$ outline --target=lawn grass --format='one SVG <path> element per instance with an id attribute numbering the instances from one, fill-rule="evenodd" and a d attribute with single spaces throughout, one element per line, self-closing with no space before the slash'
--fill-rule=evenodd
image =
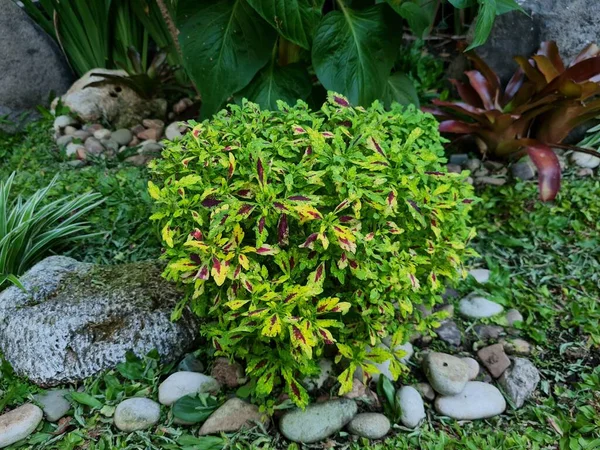
<path id="1" fill-rule="evenodd" d="M 595 178 L 579 178 L 567 171 L 558 199 L 552 204 L 538 203 L 535 182 L 529 182 L 489 188 L 480 193 L 481 200 L 475 208 L 473 219 L 479 233 L 474 245 L 483 258 L 472 263 L 490 268 L 493 275 L 484 290 L 471 279 L 456 287 L 462 295 L 477 289 L 508 308 L 517 308 L 526 318 L 520 326 L 522 337 L 537 345 L 531 359 L 541 372 L 542 380 L 535 395 L 519 410 L 508 409 L 506 413 L 489 420 L 462 423 L 439 417 L 429 408 L 427 422 L 416 431 L 397 427 L 385 441 L 372 443 L 343 434 L 311 448 L 469 450 L 502 449 L 600 449 L 600 222 L 600 181 Z M 87 261 L 109 263 L 155 258 L 160 254 L 160 243 L 146 219 L 150 214 L 150 200 L 146 192 L 147 171 L 134 167 L 97 165 L 78 169 L 72 169 L 50 140 L 50 123 L 42 121 L 18 137 L 0 137 L 0 178 L 15 170 L 19 171 L 15 188 L 26 195 L 49 181 L 57 172 L 61 176 L 55 194 L 98 190 L 106 199 L 106 206 L 91 215 L 90 220 L 103 236 L 67 249 L 68 254 Z M 222 438 L 195 438 L 196 427 L 176 427 L 165 408 L 160 424 L 150 431 L 122 434 L 112 427 L 111 413 L 122 398 L 140 395 L 156 398 L 157 383 L 172 368 L 162 366 L 150 356 L 142 376 L 132 378 L 123 367 L 88 379 L 62 434 L 55 434 L 57 426 L 47 423 L 18 448 L 53 449 L 192 449 L 301 448 L 263 430 L 245 431 Z M 8 366 L 4 364 L 0 387 L 0 411 L 20 404 L 39 388 L 12 375 Z M 469 333 L 473 323 L 457 319 L 458 326 Z"/>

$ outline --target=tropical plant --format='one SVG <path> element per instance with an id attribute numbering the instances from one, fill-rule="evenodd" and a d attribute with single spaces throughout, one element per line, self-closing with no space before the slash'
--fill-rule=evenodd
<path id="1" fill-rule="evenodd" d="M 128 53 L 131 69 L 127 69 L 128 75 L 123 75 L 100 73 L 92 73 L 91 75 L 101 78 L 101 80 L 89 83 L 88 86 L 119 85 L 130 88 L 137 92 L 141 97 L 149 99 L 158 97 L 163 98 L 170 92 L 188 92 L 175 78 L 175 68 L 166 63 L 168 55 L 166 51 L 159 51 L 154 57 L 146 71 L 141 60 L 140 54 L 131 46 Z"/>
<path id="2" fill-rule="evenodd" d="M 131 65 L 128 56 L 129 49 L 133 47 L 141 54 L 140 65 L 146 70 L 154 49 L 152 42 L 157 48 L 167 50 L 170 65 L 177 66 L 181 64 L 180 58 L 158 6 L 154 0 L 39 0 L 39 6 L 32 0 L 23 0 L 25 10 L 50 36 L 54 37 L 61 47 L 73 69 L 78 75 L 82 75 L 92 69 L 125 67 L 129 71 L 134 71 L 135 67 Z"/>
<path id="3" fill-rule="evenodd" d="M 475 136 L 478 146 L 486 158 L 517 158 L 527 153 L 539 170 L 539 189 L 541 200 L 553 200 L 560 187 L 560 164 L 551 147 L 565 147 L 561 143 L 575 127 L 584 123 L 600 112 L 600 99 L 594 97 L 600 94 L 600 50 L 594 43 L 587 46 L 567 67 L 562 61 L 555 43 L 550 41 L 542 44 L 538 53 L 529 59 L 521 56 L 514 58 L 520 66 L 504 89 L 498 77 L 488 65 L 474 53 L 467 54 L 477 70 L 466 71 L 469 83 L 465 84 L 451 79 L 462 101 L 452 101 L 432 100 L 438 108 L 424 108 L 442 120 L 439 128 L 441 132 Z M 578 149 L 587 153 L 597 153 L 588 149 Z"/>
<path id="4" fill-rule="evenodd" d="M 18 276 L 22 274 L 51 250 L 59 248 L 70 241 L 87 237 L 84 233 L 89 227 L 86 222 L 78 220 L 83 216 L 102 202 L 99 198 L 99 194 L 89 193 L 76 196 L 63 198 L 50 202 L 45 202 L 47 195 L 54 185 L 56 178 L 46 187 L 37 191 L 26 200 L 19 196 L 11 199 L 11 189 L 15 175 L 15 172 L 5 181 L 0 181 L 0 287 L 8 281 L 16 282 Z"/>
<path id="5" fill-rule="evenodd" d="M 265 108 L 276 109 L 277 99 L 292 103 L 299 99 L 307 100 L 314 95 L 312 70 L 323 88 L 343 93 L 353 105 L 369 106 L 375 99 L 408 103 L 413 99 L 405 93 L 415 91 L 408 79 L 400 73 L 392 71 L 401 42 L 405 20 L 419 38 L 429 31 L 437 14 L 439 0 L 370 0 L 364 1 L 332 0 L 179 0 L 177 10 L 177 22 L 184 63 L 190 77 L 203 97 L 202 115 L 210 118 L 232 97 L 238 101 L 245 97 Z M 462 8 L 480 4 L 480 16 L 477 22 L 474 46 L 484 41 L 497 14 L 520 8 L 514 0 L 459 1 L 451 0 L 452 5 Z"/>
<path id="6" fill-rule="evenodd" d="M 330 93 L 327 102 L 314 114 L 302 100 L 292 107 L 279 101 L 279 112 L 266 111 L 245 100 L 201 123 L 189 122 L 193 130 L 177 143 L 170 143 L 151 167 L 159 184 L 149 183 L 149 191 L 158 208 L 150 219 L 159 221 L 168 265 L 163 276 L 183 283 L 188 293 L 172 314 L 176 320 L 186 306 L 208 320 L 201 330 L 213 343 L 216 353 L 243 359 L 258 397 L 267 397 L 283 379 L 292 400 L 301 407 L 307 404 L 307 393 L 297 379 L 318 373 L 317 361 L 326 346 L 337 346 L 336 362 L 342 366 L 340 395 L 351 390 L 354 371 L 360 366 L 368 375 L 378 371 L 371 362 L 389 361 L 396 378 L 404 367 L 396 360 L 405 353 L 376 346 L 385 337 L 392 336 L 392 349 L 404 341 L 415 328 L 423 331 L 424 323 L 412 315 L 414 304 L 434 305 L 446 281 L 458 278 L 464 257 L 473 253 L 465 247 L 475 232 L 466 225 L 473 197 L 464 175 L 446 173 L 443 169 L 443 149 L 434 118 L 411 105 L 406 109 L 394 103 L 388 113 L 377 100 L 369 109 L 351 107 L 346 97 Z"/>

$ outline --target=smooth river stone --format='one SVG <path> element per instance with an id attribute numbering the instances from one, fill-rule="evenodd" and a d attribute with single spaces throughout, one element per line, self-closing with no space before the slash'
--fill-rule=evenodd
<path id="1" fill-rule="evenodd" d="M 446 416 L 459 420 L 474 420 L 488 418 L 498 415 L 504 412 L 506 408 L 506 402 L 500 391 L 494 386 L 487 383 L 475 381 L 471 381 L 466 384 L 464 389 L 461 393 L 451 396 L 438 396 L 434 403 L 436 411 L 440 414 Z"/>

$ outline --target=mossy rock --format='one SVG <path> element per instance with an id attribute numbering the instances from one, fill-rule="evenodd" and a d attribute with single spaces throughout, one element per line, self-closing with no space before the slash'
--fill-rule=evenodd
<path id="1" fill-rule="evenodd" d="M 114 266 L 99 266 L 79 262 L 69 257 L 53 256 L 38 263 L 21 278 L 25 291 L 11 287 L 0 293 L 0 349 L 18 374 L 24 376 L 41 385 L 48 386 L 66 382 L 75 382 L 124 361 L 126 352 L 130 350 L 140 356 L 156 348 L 166 362 L 173 361 L 189 350 L 198 334 L 199 323 L 187 309 L 177 323 L 170 320 L 171 313 L 182 296 L 175 286 L 161 278 L 161 266 L 154 261 Z"/>

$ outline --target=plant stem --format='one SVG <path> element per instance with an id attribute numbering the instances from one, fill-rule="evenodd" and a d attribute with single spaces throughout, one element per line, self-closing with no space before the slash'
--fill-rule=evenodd
<path id="1" fill-rule="evenodd" d="M 163 0 L 156 0 L 158 6 L 172 38 L 173 44 L 181 58 L 183 59 L 181 48 L 178 40 L 178 36 L 179 32 L 169 12 L 168 8 Z"/>

